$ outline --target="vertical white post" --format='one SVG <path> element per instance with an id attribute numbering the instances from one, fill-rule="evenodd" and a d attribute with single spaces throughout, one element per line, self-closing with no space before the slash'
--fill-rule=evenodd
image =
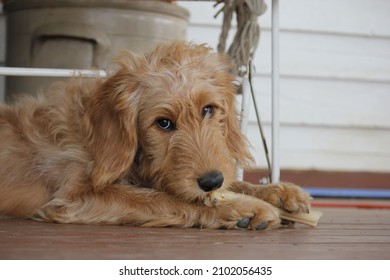
<path id="1" fill-rule="evenodd" d="M 243 135 L 247 135 L 248 125 L 249 114 L 250 104 L 250 95 L 251 97 L 249 85 L 248 74 L 246 74 L 243 79 L 242 82 L 242 100 L 240 116 L 240 130 Z M 237 167 L 236 173 L 236 177 L 238 181 L 242 181 L 244 176 L 244 172 L 242 168 L 241 167 Z"/>
<path id="2" fill-rule="evenodd" d="M 279 0 L 272 0 L 272 175 L 271 177 L 272 183 L 278 183 L 280 180 L 280 164 L 279 159 L 280 155 L 279 152 L 280 148 L 279 137 Z"/>

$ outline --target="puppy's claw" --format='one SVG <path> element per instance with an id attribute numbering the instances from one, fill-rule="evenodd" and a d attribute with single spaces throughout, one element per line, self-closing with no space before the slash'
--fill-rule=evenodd
<path id="1" fill-rule="evenodd" d="M 255 230 L 262 230 L 266 229 L 269 223 L 267 222 L 269 221 L 264 221 L 260 223 L 261 224 L 256 225 Z"/>
<path id="2" fill-rule="evenodd" d="M 236 227 L 243 228 L 248 228 L 248 227 L 250 223 L 250 218 L 246 217 L 238 221 L 236 225 L 238 226 Z"/>
<path id="3" fill-rule="evenodd" d="M 284 226 L 288 227 L 289 228 L 294 228 L 295 224 L 295 222 L 293 221 L 286 220 L 282 219 L 281 221 L 281 225 Z"/>

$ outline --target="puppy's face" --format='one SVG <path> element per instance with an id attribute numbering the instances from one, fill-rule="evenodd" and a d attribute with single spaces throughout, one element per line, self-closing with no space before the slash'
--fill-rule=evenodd
<path id="1" fill-rule="evenodd" d="M 194 91 L 189 89 L 178 92 L 170 92 L 158 87 L 154 89 L 146 89 L 141 103 L 138 121 L 139 133 L 139 144 L 141 148 L 140 161 L 140 170 L 148 181 L 154 181 L 154 185 L 186 200 L 195 200 L 202 197 L 205 192 L 221 187 L 224 183 L 226 184 L 234 178 L 234 160 L 231 156 L 226 139 L 226 103 L 222 95 L 208 90 Z"/>
<path id="2" fill-rule="evenodd" d="M 230 73 L 230 66 L 223 58 L 216 54 L 211 54 L 207 48 L 194 49 L 176 50 L 172 56 L 172 50 L 165 50 L 152 54 L 147 63 L 146 71 L 135 77 L 139 84 L 138 91 L 138 114 L 137 121 L 139 154 L 137 172 L 142 179 L 153 184 L 157 188 L 164 190 L 186 201 L 202 200 L 206 193 L 217 188 L 224 187 L 234 180 L 236 164 L 243 163 L 249 156 L 246 150 L 245 141 L 238 129 L 234 101 L 234 92 L 233 77 Z"/>

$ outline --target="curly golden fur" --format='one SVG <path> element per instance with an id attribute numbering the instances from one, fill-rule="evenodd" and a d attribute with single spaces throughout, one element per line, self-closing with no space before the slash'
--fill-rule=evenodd
<path id="1" fill-rule="evenodd" d="M 27 217 L 61 223 L 108 224 L 129 224 L 137 226 L 156 226 L 263 229 L 277 227 L 280 221 L 273 205 L 293 212 L 308 211 L 309 196 L 292 184 L 257 186 L 235 180 L 235 165 L 244 166 L 253 159 L 247 149 L 246 140 L 239 130 L 235 105 L 235 87 L 233 83 L 232 67 L 225 56 L 213 52 L 207 46 L 176 42 L 158 47 L 148 54 L 125 52 L 118 59 L 119 69 L 105 80 L 86 81 L 82 79 L 74 79 L 67 85 L 51 93 L 34 97 L 23 97 L 12 105 L 0 105 L 0 214 L 19 217 Z M 246 194 L 241 200 L 228 203 L 221 208 L 206 207 L 203 202 L 207 192 L 217 188 L 224 188 Z"/>

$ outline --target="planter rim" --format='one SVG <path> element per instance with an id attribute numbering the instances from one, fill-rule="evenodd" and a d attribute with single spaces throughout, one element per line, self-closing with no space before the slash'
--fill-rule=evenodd
<path id="1" fill-rule="evenodd" d="M 129 10 L 135 10 L 149 12 L 160 13 L 181 18 L 187 20 L 190 15 L 187 9 L 179 6 L 161 1 L 144 1 L 122 0 L 55 0 L 57 1 L 49 0 L 5 0 L 3 6 L 4 13 L 8 13 L 27 9 L 50 8 L 109 8 Z"/>

